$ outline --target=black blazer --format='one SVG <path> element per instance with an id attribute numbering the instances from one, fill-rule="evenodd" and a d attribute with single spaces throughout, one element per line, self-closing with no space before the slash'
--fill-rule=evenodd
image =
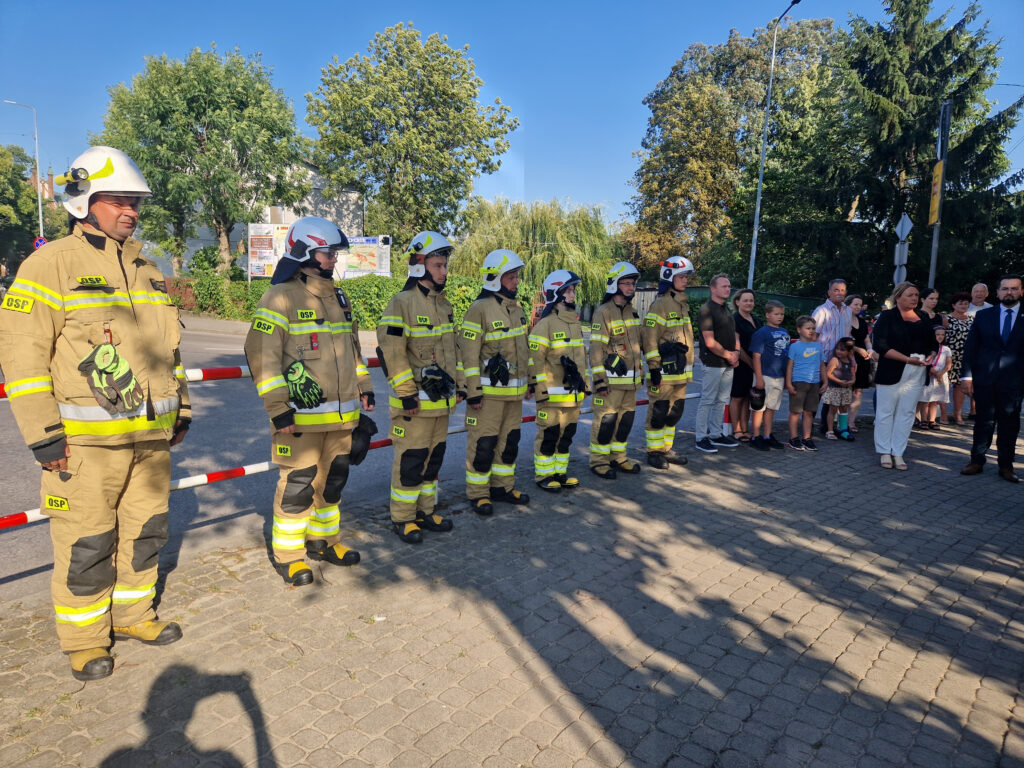
<path id="1" fill-rule="evenodd" d="M 1018 306 L 1017 316 L 1007 343 L 1002 343 L 1001 324 L 1005 309 L 1000 304 L 977 312 L 965 344 L 962 367 L 961 378 L 973 378 L 974 388 L 990 386 L 996 389 L 1019 393 L 1024 391 L 1024 305 Z"/>
<path id="2" fill-rule="evenodd" d="M 899 382 L 903 374 L 906 363 L 884 357 L 887 350 L 894 349 L 905 355 L 920 354 L 926 357 L 930 354 L 939 351 L 934 329 L 935 322 L 920 310 L 914 310 L 920 319 L 917 323 L 904 321 L 898 307 L 881 312 L 872 331 L 873 346 L 879 357 L 875 380 L 875 385 L 891 385 Z"/>

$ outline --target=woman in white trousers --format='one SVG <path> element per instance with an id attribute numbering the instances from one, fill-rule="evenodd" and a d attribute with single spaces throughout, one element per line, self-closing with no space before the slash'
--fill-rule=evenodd
<path id="1" fill-rule="evenodd" d="M 919 297 L 918 287 L 909 282 L 901 282 L 895 288 L 892 297 L 895 307 L 881 312 L 873 330 L 873 346 L 879 357 L 875 381 L 877 396 L 874 435 L 875 448 L 883 468 L 908 469 L 903 457 L 913 425 L 915 411 L 926 379 L 926 374 L 938 347 L 931 321 L 924 313 L 916 309 Z"/>

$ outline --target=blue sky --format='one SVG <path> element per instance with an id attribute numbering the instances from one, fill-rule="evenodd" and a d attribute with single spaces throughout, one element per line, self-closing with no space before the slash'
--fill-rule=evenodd
<path id="1" fill-rule="evenodd" d="M 641 102 L 691 42 L 723 42 L 732 27 L 747 35 L 785 9 L 786 1 L 741 0 L 649 2 L 445 2 L 229 2 L 182 0 L 171 3 L 56 2 L 52 0 L 0 0 L 0 98 L 32 104 L 38 111 L 41 164 L 58 172 L 87 145 L 87 133 L 101 131 L 108 86 L 127 81 L 144 67 L 144 56 L 165 54 L 181 59 L 194 47 L 238 48 L 246 54 L 261 52 L 276 84 L 293 102 L 301 131 L 314 135 L 304 121 L 307 94 L 319 86 L 322 67 L 335 55 L 342 61 L 365 49 L 375 33 L 400 21 L 412 22 L 423 34 L 444 33 L 453 47 L 467 44 L 484 84 L 483 100 L 502 99 L 521 120 L 499 172 L 478 182 L 477 192 L 488 198 L 539 199 L 603 205 L 610 221 L 622 216 L 631 193 L 629 183 L 649 112 Z M 875 22 L 884 17 L 882 0 L 804 0 L 789 13 L 793 19 L 829 17 L 844 25 L 852 12 Z M 1003 43 L 999 84 L 989 94 L 1005 106 L 1024 92 L 1024 46 Z M 1024 29 L 1024 0 L 982 0 L 982 18 L 990 20 L 991 35 L 1010 41 Z M 30 111 L 0 103 L 0 144 L 18 143 L 32 151 L 32 119 Z M 1010 142 L 1013 169 L 1024 168 L 1024 124 Z M 968 3 L 963 0 L 937 0 L 936 12 L 949 8 L 956 19 Z"/>

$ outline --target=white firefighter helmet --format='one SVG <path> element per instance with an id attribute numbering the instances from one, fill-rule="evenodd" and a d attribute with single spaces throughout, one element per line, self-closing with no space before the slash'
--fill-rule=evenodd
<path id="1" fill-rule="evenodd" d="M 571 271 L 563 269 L 557 269 L 550 273 L 543 281 L 543 296 L 546 304 L 552 304 L 562 299 L 565 289 L 571 286 L 580 284 L 581 280 L 580 276 Z"/>
<path id="2" fill-rule="evenodd" d="M 152 192 L 138 167 L 123 151 L 107 146 L 93 146 L 76 158 L 67 172 L 56 177 L 55 183 L 66 187 L 66 199 L 63 204 L 66 210 L 76 219 L 86 218 L 91 197 L 98 193 L 116 194 L 149 197 Z"/>
<path id="3" fill-rule="evenodd" d="M 681 256 L 671 256 L 660 263 L 659 277 L 661 281 L 671 282 L 675 276 L 680 274 L 689 275 L 694 273 L 694 266 L 690 260 Z"/>
<path id="4" fill-rule="evenodd" d="M 349 246 L 347 238 L 337 225 L 326 219 L 314 216 L 308 216 L 296 220 L 290 227 L 287 233 L 285 243 L 286 251 L 279 260 L 272 278 L 272 284 L 277 284 L 288 280 L 303 266 L 311 265 L 318 266 L 311 252 L 318 249 L 347 250 Z"/>
<path id="5" fill-rule="evenodd" d="M 498 249 L 486 255 L 481 268 L 481 274 L 483 278 L 483 289 L 494 292 L 500 291 L 501 286 L 501 277 L 510 272 L 521 269 L 525 266 L 523 261 L 512 251 L 508 249 Z"/>
<path id="6" fill-rule="evenodd" d="M 621 279 L 626 278 L 638 278 L 640 274 L 636 267 L 627 262 L 621 261 L 613 265 L 606 276 L 607 283 L 606 294 L 616 294 L 619 289 L 618 284 Z"/>
<path id="7" fill-rule="evenodd" d="M 408 277 L 421 278 L 426 277 L 425 261 L 428 256 L 435 255 L 448 257 L 453 252 L 454 248 L 444 235 L 434 231 L 422 231 L 415 235 L 404 253 L 409 259 Z"/>

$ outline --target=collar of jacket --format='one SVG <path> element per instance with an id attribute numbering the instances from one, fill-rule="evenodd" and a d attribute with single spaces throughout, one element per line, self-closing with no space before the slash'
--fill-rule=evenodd
<path id="1" fill-rule="evenodd" d="M 437 287 L 432 285 L 429 287 L 424 285 L 423 282 L 418 281 L 415 285 L 418 290 L 426 297 L 442 295 L 443 291 L 435 289 Z"/>
<path id="2" fill-rule="evenodd" d="M 555 307 L 554 311 L 556 315 L 568 315 L 572 319 L 579 319 L 575 309 L 568 308 L 561 300 Z"/>
<path id="3" fill-rule="evenodd" d="M 123 243 L 119 243 L 98 230 L 86 229 L 80 222 L 76 222 L 72 231 L 72 236 L 78 237 L 95 249 L 105 253 L 109 253 L 115 257 L 123 255 L 129 260 L 142 262 L 146 261 L 141 257 L 141 242 L 131 237 L 127 238 Z"/>
<path id="4" fill-rule="evenodd" d="M 334 285 L 332 281 L 317 275 L 311 275 L 300 272 L 300 279 L 304 284 L 307 291 L 316 296 L 323 297 L 327 297 L 334 294 Z"/>

